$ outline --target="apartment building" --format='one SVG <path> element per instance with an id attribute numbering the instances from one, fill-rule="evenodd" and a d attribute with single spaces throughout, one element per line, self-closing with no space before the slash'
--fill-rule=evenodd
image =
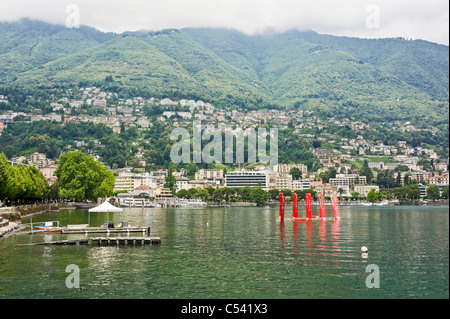
<path id="1" fill-rule="evenodd" d="M 291 174 L 282 174 L 282 175 L 275 178 L 275 188 L 279 190 L 283 190 L 287 189 L 292 190 L 292 182 L 293 182 Z"/>
<path id="2" fill-rule="evenodd" d="M 219 169 L 200 169 L 199 171 L 195 173 L 195 178 L 196 180 L 209 179 L 219 179 L 223 178 L 223 171 Z"/>
<path id="3" fill-rule="evenodd" d="M 152 188 L 156 188 L 159 186 L 158 181 L 155 177 L 148 173 L 137 174 L 129 172 L 121 172 L 115 179 L 114 191 L 123 190 L 130 192 L 139 187 L 144 185 Z"/>
<path id="4" fill-rule="evenodd" d="M 304 179 L 302 180 L 293 180 L 292 183 L 292 187 L 291 189 L 292 191 L 301 190 L 311 189 L 312 188 L 311 183 L 309 179 Z"/>
<path id="5" fill-rule="evenodd" d="M 414 180 L 415 180 L 419 182 L 423 182 L 428 181 L 431 176 L 432 178 L 432 173 L 424 171 L 419 171 L 421 172 L 413 172 L 411 177 L 413 181 Z"/>
<path id="6" fill-rule="evenodd" d="M 344 186 L 353 187 L 356 183 L 358 180 L 358 184 L 365 184 L 367 183 L 366 176 L 359 176 L 356 174 L 337 174 L 335 178 L 330 178 L 329 182 L 331 186 L 337 187 L 338 186 Z"/>
<path id="7" fill-rule="evenodd" d="M 247 186 L 251 187 L 261 185 L 262 189 L 267 189 L 269 184 L 269 176 L 268 172 L 264 171 L 235 171 L 229 173 L 225 175 L 225 187 L 243 187 Z"/>
<path id="8" fill-rule="evenodd" d="M 308 170 L 307 171 L 307 166 L 303 164 L 277 164 L 275 167 L 275 171 L 277 171 L 279 175 L 285 174 L 289 174 L 291 169 L 295 167 L 299 169 L 302 173 L 302 177 L 306 177 Z"/>
<path id="9" fill-rule="evenodd" d="M 428 181 L 430 185 L 444 186 L 448 186 L 449 184 L 449 176 L 448 174 L 446 175 L 430 177 Z"/>
<path id="10" fill-rule="evenodd" d="M 375 185 L 365 185 L 357 184 L 359 185 L 354 185 L 354 191 L 360 194 L 358 195 L 365 198 L 371 190 L 374 189 L 375 189 L 376 192 L 379 192 L 379 186 Z"/>

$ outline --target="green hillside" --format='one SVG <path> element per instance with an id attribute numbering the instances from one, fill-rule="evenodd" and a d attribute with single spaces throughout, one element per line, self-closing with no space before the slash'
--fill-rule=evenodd
<path id="1" fill-rule="evenodd" d="M 418 121 L 448 122 L 449 48 L 445 46 L 423 41 L 409 41 L 402 39 L 386 39 L 372 40 L 322 35 L 312 32 L 289 31 L 285 33 L 248 36 L 235 31 L 222 29 L 196 29 L 166 30 L 158 32 L 137 32 L 122 34 L 107 34 L 88 27 L 73 29 L 26 20 L 13 23 L 0 23 L 0 86 L 28 87 L 33 86 L 41 88 L 92 84 L 106 86 L 116 91 L 138 89 L 149 96 L 200 99 L 225 107 L 242 107 L 248 109 L 278 107 L 317 110 L 326 115 L 339 115 L 376 120 L 410 119 Z"/>

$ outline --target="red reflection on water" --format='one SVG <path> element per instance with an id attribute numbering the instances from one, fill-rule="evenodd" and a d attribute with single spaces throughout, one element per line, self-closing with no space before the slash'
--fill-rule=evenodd
<path id="1" fill-rule="evenodd" d="M 279 231 L 280 229 L 280 243 L 281 243 L 280 247 L 281 249 L 280 264 L 284 264 L 285 256 L 284 251 L 286 247 L 286 243 L 285 228 L 285 224 L 283 219 L 281 219 L 280 222 Z"/>

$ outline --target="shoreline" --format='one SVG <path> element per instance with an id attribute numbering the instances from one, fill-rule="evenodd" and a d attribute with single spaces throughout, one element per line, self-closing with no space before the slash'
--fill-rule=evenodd
<path id="1" fill-rule="evenodd" d="M 54 211 L 56 212 L 62 210 L 71 209 L 75 209 L 74 203 L 51 203 L 53 204 L 30 205 L 17 206 L 9 207 L 4 207 L 0 208 L 0 218 L 1 218 L 20 224 L 22 219 L 31 217 L 48 212 Z"/>

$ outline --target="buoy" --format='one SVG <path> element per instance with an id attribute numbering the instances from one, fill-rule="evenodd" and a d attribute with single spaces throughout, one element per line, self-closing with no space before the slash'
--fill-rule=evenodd
<path id="1" fill-rule="evenodd" d="M 368 252 L 368 248 L 366 246 L 362 246 L 361 249 L 362 252 L 367 253 Z"/>

